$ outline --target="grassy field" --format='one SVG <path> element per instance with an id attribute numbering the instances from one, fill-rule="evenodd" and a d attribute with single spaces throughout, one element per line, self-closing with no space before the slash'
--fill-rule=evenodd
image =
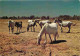
<path id="1" fill-rule="evenodd" d="M 44 45 L 44 34 L 42 37 L 41 45 L 37 45 L 37 36 L 39 32 L 41 29 L 39 25 L 37 23 L 37 28 L 35 25 L 36 30 L 35 28 L 35 32 L 29 32 L 31 31 L 27 32 L 26 29 L 27 25 L 27 21 L 26 19 L 22 20 L 21 19 L 19 20 L 13 20 L 16 21 L 21 21 L 23 22 L 22 33 L 18 34 L 16 34 L 17 29 L 15 26 L 14 33 L 15 34 L 10 33 L 9 35 L 8 22 L 7 24 L 8 20 L 9 19 L 0 19 L 0 56 L 80 56 L 80 21 L 74 20 L 69 20 L 75 23 L 78 23 L 74 26 L 71 26 L 71 33 L 67 33 L 68 29 L 69 28 L 63 28 L 63 33 L 60 32 L 60 27 L 58 27 L 59 37 L 58 36 L 56 44 L 55 42 L 52 44 L 50 44 L 50 39 L 48 38 L 49 36 L 47 35 L 47 40 L 48 40 L 46 45 Z M 53 38 L 53 35 L 50 36 Z M 53 21 L 52 19 L 51 21 Z"/>

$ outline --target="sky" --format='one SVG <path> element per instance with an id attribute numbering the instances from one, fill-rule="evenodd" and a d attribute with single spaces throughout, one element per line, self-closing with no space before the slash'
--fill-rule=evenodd
<path id="1" fill-rule="evenodd" d="M 43 0 L 45 1 L 41 0 L 23 0 L 25 1 L 21 0 L 0 0 L 0 16 L 28 16 L 32 15 L 39 16 L 51 16 L 52 17 L 62 15 L 72 15 L 70 16 L 76 15 L 80 15 L 80 4 L 79 0 Z"/>
<path id="2" fill-rule="evenodd" d="M 80 1 L 80 0 L 0 0 L 1 1 L 66 1 L 64 2 L 71 1 Z"/>

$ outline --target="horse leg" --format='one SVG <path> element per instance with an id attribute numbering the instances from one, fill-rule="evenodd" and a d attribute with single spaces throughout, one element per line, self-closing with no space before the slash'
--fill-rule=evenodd
<path id="1" fill-rule="evenodd" d="M 45 39 L 44 43 L 46 44 L 47 43 L 47 39 L 46 34 L 45 32 Z"/>
<path id="2" fill-rule="evenodd" d="M 11 28 L 12 32 L 13 35 L 14 28 Z"/>
<path id="3" fill-rule="evenodd" d="M 17 33 L 18 31 L 18 26 L 17 28 Z"/>
<path id="4" fill-rule="evenodd" d="M 38 38 L 37 42 L 40 46 L 41 36 L 41 34 Z"/>
<path id="5" fill-rule="evenodd" d="M 42 24 L 41 27 L 42 29 Z"/>
<path id="6" fill-rule="evenodd" d="M 33 29 L 35 33 L 35 29 L 33 25 Z"/>
<path id="7" fill-rule="evenodd" d="M 63 32 L 62 27 L 61 25 L 61 32 Z"/>
<path id="8" fill-rule="evenodd" d="M 20 28 L 20 33 L 21 31 L 21 26 Z"/>
<path id="9" fill-rule="evenodd" d="M 50 35 L 49 33 L 49 37 L 51 41 L 52 44 L 52 40 Z"/>
<path id="10" fill-rule="evenodd" d="M 42 38 L 43 33 L 44 35 L 44 30 L 40 32 L 38 36 L 37 42 L 40 46 L 40 42 Z"/>
<path id="11" fill-rule="evenodd" d="M 67 33 L 70 33 L 71 26 L 68 26 L 69 29 Z"/>
<path id="12" fill-rule="evenodd" d="M 20 28 L 21 30 L 22 33 L 22 27 Z"/>
<path id="13" fill-rule="evenodd" d="M 56 41 L 56 34 L 54 34 L 54 41 Z"/>
<path id="14" fill-rule="evenodd" d="M 35 33 L 35 29 L 33 25 L 33 29 Z"/>
<path id="15" fill-rule="evenodd" d="M 31 28 L 31 33 L 32 31 L 32 26 Z"/>
<path id="16" fill-rule="evenodd" d="M 20 26 L 19 28 L 19 34 L 20 32 Z"/>
<path id="17" fill-rule="evenodd" d="M 9 28 L 9 35 L 10 33 L 10 26 Z"/>
<path id="18" fill-rule="evenodd" d="M 40 45 L 40 42 L 42 38 L 43 33 L 40 33 L 38 37 L 37 43 Z"/>

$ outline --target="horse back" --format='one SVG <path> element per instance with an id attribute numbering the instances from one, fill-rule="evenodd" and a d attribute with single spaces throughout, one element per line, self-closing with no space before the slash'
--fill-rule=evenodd
<path id="1" fill-rule="evenodd" d="M 15 22 L 15 26 L 18 27 L 22 27 L 22 21 L 20 22 Z"/>

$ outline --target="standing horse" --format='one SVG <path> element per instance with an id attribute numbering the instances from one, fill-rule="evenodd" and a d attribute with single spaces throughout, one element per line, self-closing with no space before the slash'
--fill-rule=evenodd
<path id="1" fill-rule="evenodd" d="M 20 22 L 15 22 L 15 26 L 17 27 L 17 33 L 19 28 L 19 34 L 21 29 L 22 32 L 22 21 Z"/>
<path id="2" fill-rule="evenodd" d="M 57 22 L 61 28 L 61 32 L 63 32 L 62 27 L 68 27 L 69 29 L 67 33 L 70 33 L 71 25 L 74 24 L 70 21 L 63 21 L 59 19 L 58 19 L 53 22 Z"/>
<path id="3" fill-rule="evenodd" d="M 9 34 L 10 32 L 10 27 L 13 34 L 14 30 L 15 22 L 14 21 L 10 19 L 8 22 Z"/>
<path id="4" fill-rule="evenodd" d="M 58 34 L 58 25 L 55 23 L 50 23 L 52 24 L 46 23 L 42 28 L 39 34 L 38 33 L 38 38 L 37 42 L 39 45 L 43 34 L 45 33 L 45 42 L 44 43 L 48 42 L 47 41 L 46 33 L 47 34 L 48 34 L 51 41 L 52 43 L 52 40 L 50 34 L 53 34 L 54 36 L 54 41 L 56 41 L 56 36 L 60 36 Z"/>
<path id="5" fill-rule="evenodd" d="M 35 22 L 32 20 L 28 20 L 28 23 Z"/>
<path id="6" fill-rule="evenodd" d="M 39 23 L 38 23 L 42 29 L 42 26 L 46 23 L 52 23 L 48 20 L 42 20 L 44 21 L 39 21 Z"/>
<path id="7" fill-rule="evenodd" d="M 33 22 L 29 22 L 27 27 L 27 31 L 29 31 L 30 26 L 31 28 L 31 32 L 32 30 L 32 26 L 33 28 L 35 33 L 35 29 L 34 26 L 36 25 L 37 27 L 36 22 L 37 21 L 31 21 Z"/>

